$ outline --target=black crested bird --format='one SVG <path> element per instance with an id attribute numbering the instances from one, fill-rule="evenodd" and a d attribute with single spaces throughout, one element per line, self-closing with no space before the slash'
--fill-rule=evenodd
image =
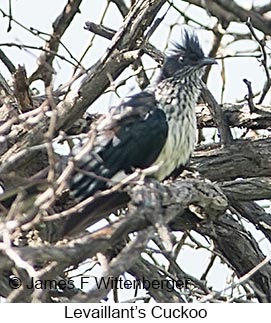
<path id="1" fill-rule="evenodd" d="M 81 168 L 84 172 L 77 171 L 71 179 L 70 188 L 71 193 L 77 201 L 81 201 L 98 191 L 107 188 L 108 184 L 104 178 L 111 179 L 121 171 L 128 173 L 137 168 L 143 169 L 157 164 L 158 168 L 151 176 L 161 181 L 171 176 L 178 176 L 182 167 L 186 165 L 193 151 L 196 139 L 196 122 L 195 107 L 200 94 L 201 86 L 201 79 L 205 66 L 217 63 L 214 58 L 205 57 L 196 34 L 188 30 L 184 30 L 181 44 L 176 44 L 170 55 L 166 57 L 157 81 L 153 86 L 129 98 L 118 106 L 110 109 L 108 113 L 96 122 L 96 135 L 91 150 L 82 156 L 76 164 L 77 168 Z M 83 214 L 75 215 L 66 224 L 65 232 L 71 231 L 82 219 L 87 227 L 87 220 L 81 218 L 88 215 Z"/>

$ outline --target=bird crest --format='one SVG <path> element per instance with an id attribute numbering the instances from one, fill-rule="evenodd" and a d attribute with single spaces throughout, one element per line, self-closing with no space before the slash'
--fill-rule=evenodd
<path id="1" fill-rule="evenodd" d="M 182 36 L 181 41 L 180 43 L 174 42 L 172 42 L 172 43 L 174 47 L 170 52 L 171 55 L 174 56 L 182 57 L 186 57 L 192 60 L 198 60 L 203 58 L 204 54 L 197 35 L 194 31 L 186 28 L 182 30 Z"/>

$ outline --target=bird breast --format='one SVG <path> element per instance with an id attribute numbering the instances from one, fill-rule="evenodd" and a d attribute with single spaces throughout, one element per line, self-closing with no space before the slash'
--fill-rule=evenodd
<path id="1" fill-rule="evenodd" d="M 160 181 L 167 177 L 176 169 L 181 166 L 185 166 L 187 163 L 193 152 L 196 140 L 196 123 L 195 106 L 197 102 L 200 91 L 197 87 L 190 88 L 184 84 L 181 86 L 172 86 L 171 90 L 167 84 L 167 93 L 171 92 L 171 94 L 167 96 L 163 93 L 165 89 L 163 86 L 156 94 L 156 98 L 166 115 L 168 124 L 168 136 L 165 144 L 154 164 L 158 166 L 158 171 L 153 175 Z M 189 87 L 192 85 L 190 81 Z"/>

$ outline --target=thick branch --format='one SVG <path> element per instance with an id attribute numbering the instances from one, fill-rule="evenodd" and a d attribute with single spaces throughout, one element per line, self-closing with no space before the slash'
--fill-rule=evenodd
<path id="1" fill-rule="evenodd" d="M 258 200 L 271 199 L 271 177 L 254 177 L 252 178 L 240 179 L 240 178 L 233 181 L 228 181 L 220 183 L 220 186 L 224 193 L 228 198 L 237 200 L 242 201 L 252 201 Z"/>
<path id="2" fill-rule="evenodd" d="M 246 128 L 251 129 L 265 129 L 269 130 L 271 127 L 271 118 L 270 107 L 262 106 L 258 106 L 255 112 L 251 113 L 248 104 L 228 104 L 226 103 L 221 106 L 222 111 L 227 119 L 229 126 L 234 127 Z M 216 127 L 212 116 L 208 108 L 202 105 L 198 106 L 196 111 L 198 127 L 200 128 L 207 127 Z"/>
<path id="3" fill-rule="evenodd" d="M 233 199 L 232 198 L 231 203 L 235 211 L 236 211 L 244 218 L 248 220 L 253 224 L 257 227 L 256 228 L 261 230 L 270 242 L 271 242 L 271 219 L 270 214 L 266 212 L 263 208 L 258 205 L 257 203 L 249 201 L 250 202 L 241 202 L 237 200 Z"/>
<path id="4" fill-rule="evenodd" d="M 258 29 L 264 32 L 265 34 L 270 35 L 271 33 L 270 24 L 271 26 L 271 20 L 267 17 L 264 16 L 253 10 L 247 10 L 240 6 L 233 0 L 226 0 L 228 1 L 222 0 L 216 1 L 208 0 L 204 1 L 198 0 L 184 0 L 187 2 L 195 5 L 201 7 L 209 12 L 214 16 L 218 18 L 221 23 L 223 27 L 227 27 L 230 22 L 235 21 L 240 22 L 238 21 L 246 22 L 249 16 L 253 25 Z"/>
<path id="5" fill-rule="evenodd" d="M 214 97 L 204 83 L 202 83 L 202 96 L 204 100 L 208 106 L 210 110 L 214 120 L 216 124 L 220 135 L 220 139 L 222 144 L 227 145 L 231 143 L 233 139 L 230 128 L 229 129 L 228 121 L 223 112 L 220 105 L 219 105 Z"/>
<path id="6" fill-rule="evenodd" d="M 251 10 L 247 10 L 240 6 L 234 1 L 226 0 L 228 1 L 222 0 L 217 0 L 216 2 L 222 8 L 231 13 L 235 15 L 240 21 L 245 22 L 250 18 L 253 26 L 262 31 L 267 35 L 271 35 L 271 29 L 270 31 L 271 24 L 271 20 L 267 17 L 263 16 L 255 11 Z M 213 1 L 208 0 L 209 3 L 212 3 Z"/>
<path id="7" fill-rule="evenodd" d="M 196 168 L 203 176 L 215 181 L 223 181 L 232 180 L 236 178 L 262 177 L 260 176 L 271 177 L 271 170 L 270 166 L 271 162 L 271 138 L 265 138 L 267 139 L 251 140 L 253 139 L 245 140 L 235 140 L 231 145 L 224 147 L 219 146 L 216 144 L 210 145 L 206 147 L 198 147 L 194 153 L 191 162 L 191 166 Z"/>

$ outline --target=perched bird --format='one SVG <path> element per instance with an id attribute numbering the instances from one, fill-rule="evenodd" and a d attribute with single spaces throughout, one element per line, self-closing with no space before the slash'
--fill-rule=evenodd
<path id="1" fill-rule="evenodd" d="M 171 176 L 178 176 L 182 167 L 186 165 L 193 151 L 196 139 L 196 122 L 195 107 L 201 91 L 201 79 L 205 66 L 217 63 L 214 58 L 205 57 L 197 36 L 194 32 L 185 29 L 182 36 L 182 42 L 174 45 L 174 49 L 165 59 L 158 78 L 154 85 L 141 92 L 130 97 L 123 101 L 119 106 L 111 108 L 107 114 L 97 121 L 95 127 L 96 135 L 90 151 L 82 156 L 75 166 L 84 172 L 77 171 L 71 179 L 70 190 L 75 199 L 80 201 L 109 186 L 106 179 L 112 180 L 120 172 L 130 173 L 137 168 L 143 169 L 156 164 L 157 170 L 151 176 L 161 181 Z M 76 223 L 76 214 L 71 222 Z"/>

